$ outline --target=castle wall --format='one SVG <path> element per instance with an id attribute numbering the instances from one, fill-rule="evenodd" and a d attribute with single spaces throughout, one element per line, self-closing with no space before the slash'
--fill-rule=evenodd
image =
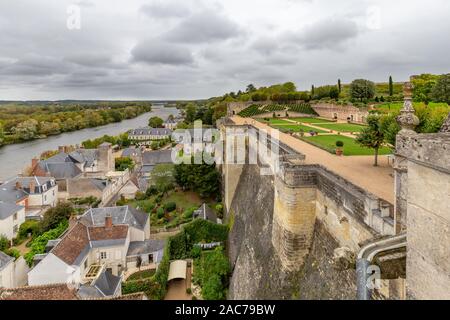
<path id="1" fill-rule="evenodd" d="M 361 244 L 386 232 L 393 232 L 393 224 L 392 217 L 380 217 L 381 223 L 377 224 L 382 233 L 377 232 L 367 223 L 375 221 L 373 212 L 379 201 L 368 194 L 329 172 L 319 166 L 301 165 L 288 166 L 275 176 L 265 176 L 260 174 L 260 167 L 256 165 L 244 165 L 240 173 L 233 200 L 226 213 L 226 219 L 232 223 L 228 246 L 229 257 L 233 267 L 229 295 L 229 299 L 354 299 L 356 294 L 356 275 L 354 269 L 338 270 L 334 263 L 334 250 L 341 247 L 347 247 L 356 254 L 359 250 Z"/>
<path id="2" fill-rule="evenodd" d="M 417 135 L 413 134 L 398 137 L 397 146 L 397 154 L 406 164 L 402 176 L 403 183 L 399 184 L 399 189 L 406 198 L 406 210 L 399 219 L 406 222 L 408 244 L 407 249 L 406 281 L 407 297 L 411 299 L 450 299 L 450 204 L 448 200 L 450 196 L 450 153 L 445 151 L 450 149 L 450 134 Z"/>

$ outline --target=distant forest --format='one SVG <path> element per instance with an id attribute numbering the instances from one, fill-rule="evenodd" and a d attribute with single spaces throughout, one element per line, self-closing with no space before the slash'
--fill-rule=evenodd
<path id="1" fill-rule="evenodd" d="M 119 122 L 125 119 L 132 119 L 143 113 L 151 111 L 151 103 L 144 101 L 68 101 L 48 102 L 44 101 L 22 102 L 9 102 L 3 101 L 0 105 L 0 145 L 16 143 L 41 138 L 66 132 L 104 125 L 110 123 Z"/>

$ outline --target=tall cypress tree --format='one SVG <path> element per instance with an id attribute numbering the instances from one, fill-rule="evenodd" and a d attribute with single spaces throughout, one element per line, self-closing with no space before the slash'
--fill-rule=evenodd
<path id="1" fill-rule="evenodd" d="M 393 89 L 394 91 L 393 84 L 393 80 L 391 75 L 389 78 L 389 95 L 392 96 L 393 96 Z"/>
<path id="2" fill-rule="evenodd" d="M 315 93 L 315 89 L 314 85 L 312 85 L 311 90 L 311 97 L 313 97 Z"/>
<path id="3" fill-rule="evenodd" d="M 342 80 L 338 79 L 338 85 L 339 93 L 341 93 L 341 81 Z"/>

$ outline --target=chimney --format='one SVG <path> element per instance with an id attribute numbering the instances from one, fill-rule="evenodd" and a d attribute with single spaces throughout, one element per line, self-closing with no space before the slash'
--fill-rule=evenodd
<path id="1" fill-rule="evenodd" d="M 37 165 L 39 161 L 39 159 L 37 158 L 33 158 L 31 161 L 31 168 L 34 169 Z"/>
<path id="2" fill-rule="evenodd" d="M 74 215 L 70 216 L 69 221 L 69 225 L 68 229 L 70 230 L 73 226 L 74 227 L 78 220 L 77 220 L 76 216 L 72 216 Z"/>
<path id="3" fill-rule="evenodd" d="M 16 182 L 15 186 L 16 190 L 21 190 L 22 188 L 21 182 L 20 181 L 16 181 Z"/>
<path id="4" fill-rule="evenodd" d="M 35 188 L 36 184 L 34 180 L 35 179 L 31 179 L 29 183 L 30 194 L 35 192 Z"/>
<path id="5" fill-rule="evenodd" d="M 112 216 L 109 214 L 108 213 L 105 217 L 105 227 L 108 228 L 112 228 L 113 225 L 112 220 Z"/>

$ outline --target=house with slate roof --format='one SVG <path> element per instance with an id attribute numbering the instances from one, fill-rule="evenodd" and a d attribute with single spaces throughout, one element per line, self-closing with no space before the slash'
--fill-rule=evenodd
<path id="1" fill-rule="evenodd" d="M 161 259 L 165 242 L 156 240 L 150 240 L 150 220 L 148 214 L 127 206 L 122 207 L 102 208 L 94 208 L 86 211 L 58 241 L 53 241 L 54 245 L 40 262 L 39 261 L 28 274 L 28 283 L 33 286 L 60 283 L 71 283 L 80 289 L 82 293 L 91 296 L 95 290 L 84 286 L 99 287 L 98 295 L 115 293 L 117 277 L 122 277 L 123 272 L 138 268 L 137 261 L 142 265 L 152 265 L 156 268 Z M 111 273 L 102 276 L 103 271 Z"/>
<path id="2" fill-rule="evenodd" d="M 167 118 L 167 119 L 163 124 L 164 128 L 166 128 L 172 130 L 176 129 L 177 126 L 179 122 L 177 119 L 173 118 Z"/>
<path id="3" fill-rule="evenodd" d="M 54 284 L 38 286 L 27 286 L 16 288 L 0 288 L 0 300 L 48 301 L 53 300 L 148 300 L 148 297 L 143 292 L 123 295 L 119 294 L 121 290 L 121 286 L 117 284 L 114 280 L 110 281 L 106 272 L 104 272 L 93 284 L 92 286 L 82 286 L 81 288 L 77 288 L 69 284 Z M 115 288 L 117 288 L 117 292 L 112 293 Z M 107 282 L 103 282 L 106 278 Z"/>
<path id="4" fill-rule="evenodd" d="M 103 200 L 113 195 L 121 186 L 124 182 L 119 179 L 111 179 L 111 175 L 115 170 L 115 161 L 112 152 L 112 147 L 110 143 L 103 143 L 96 149 L 78 149 L 71 151 L 65 147 L 60 147 L 57 154 L 45 160 L 39 161 L 36 159 L 32 159 L 32 173 L 38 176 L 54 177 L 59 187 L 59 200 L 65 200 L 76 198 L 94 197 Z"/>
<path id="5" fill-rule="evenodd" d="M 162 140 L 171 138 L 172 133 L 171 129 L 164 128 L 160 128 L 142 127 L 144 128 L 133 129 L 128 132 L 128 138 L 133 141 L 138 145 L 151 145 L 152 142 L 156 140 Z"/>
<path id="6" fill-rule="evenodd" d="M 0 186 L 0 234 L 4 233 L 8 238 L 15 237 L 17 231 L 20 224 L 24 222 L 22 208 L 25 208 L 25 216 L 28 218 L 39 218 L 45 210 L 56 205 L 58 196 L 58 187 L 54 178 L 46 177 L 35 177 L 17 177 L 7 181 Z"/>

